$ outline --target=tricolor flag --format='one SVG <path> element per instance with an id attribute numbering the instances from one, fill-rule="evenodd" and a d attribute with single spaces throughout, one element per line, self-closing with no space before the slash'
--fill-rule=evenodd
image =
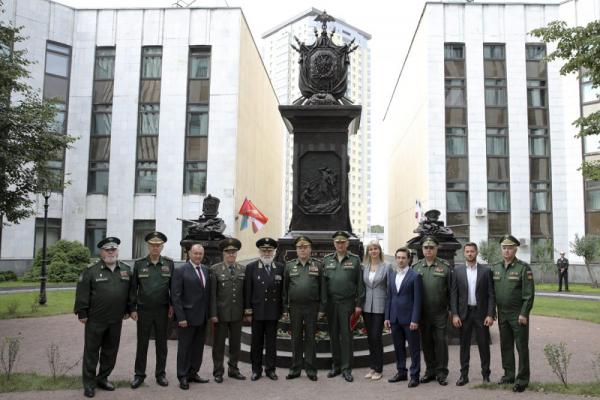
<path id="1" fill-rule="evenodd" d="M 421 204 L 419 200 L 416 200 L 415 209 L 415 219 L 418 221 L 420 221 L 422 216 L 422 211 Z"/>
<path id="2" fill-rule="evenodd" d="M 250 221 L 252 225 L 253 232 L 256 233 L 268 222 L 268 218 L 249 200 L 246 197 L 238 213 L 243 216 L 242 217 L 240 228 L 241 231 L 247 228 Z"/>

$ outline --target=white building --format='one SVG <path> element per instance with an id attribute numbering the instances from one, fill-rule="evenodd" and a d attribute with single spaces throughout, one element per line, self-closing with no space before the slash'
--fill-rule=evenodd
<path id="1" fill-rule="evenodd" d="M 349 152 L 351 168 L 349 176 L 349 196 L 350 216 L 354 233 L 361 237 L 367 233 L 370 227 L 371 181 L 371 65 L 369 43 L 371 35 L 334 16 L 336 21 L 328 24 L 328 30 L 336 29 L 333 38 L 334 43 L 349 43 L 353 38 L 359 47 L 351 54 L 346 97 L 363 107 L 360 127 L 356 135 L 351 136 L 349 142 Z M 320 32 L 321 23 L 313 20 L 323 11 L 312 8 L 280 24 L 263 34 L 262 55 L 280 104 L 291 104 L 301 96 L 298 86 L 299 71 L 298 66 L 298 54 L 290 45 L 296 45 L 295 37 L 309 45 L 315 41 L 315 28 Z M 287 228 L 291 219 L 293 188 L 292 184 L 293 136 L 286 133 L 286 181 L 284 219 Z"/>
<path id="2" fill-rule="evenodd" d="M 553 50 L 552 44 L 547 47 L 528 32 L 556 20 L 564 20 L 572 26 L 585 24 L 600 17 L 600 4 L 593 0 L 567 1 L 526 1 L 486 2 L 441 1 L 426 3 L 386 113 L 385 127 L 390 149 L 389 181 L 388 240 L 392 247 L 400 245 L 413 236 L 415 201 L 421 201 L 423 210 L 439 209 L 446 224 L 452 226 L 461 241 L 495 240 L 507 231 L 523 241 L 518 256 L 527 261 L 535 257 L 533 248 L 550 240 L 556 251 L 568 251 L 576 234 L 600 232 L 600 192 L 594 182 L 585 182 L 578 170 L 583 157 L 598 156 L 598 143 L 584 147 L 572 122 L 582 114 L 599 108 L 598 100 L 589 83 L 580 82 L 577 75 L 560 76 L 561 62 L 546 63 L 543 56 Z"/>
<path id="3" fill-rule="evenodd" d="M 221 199 L 220 214 L 227 226 L 225 234 L 240 238 L 244 244 L 241 256 L 255 254 L 254 242 L 257 238 L 250 229 L 239 233 L 238 209 L 246 196 L 271 219 L 259 235 L 279 237 L 281 233 L 283 166 L 283 124 L 277 108 L 278 101 L 240 8 L 75 9 L 47 0 L 4 0 L 3 22 L 23 27 L 23 35 L 29 39 L 15 45 L 26 50 L 33 61 L 30 84 L 46 97 L 58 97 L 61 103 L 57 129 L 78 138 L 62 159 L 53 163 L 58 177 L 70 182 L 61 193 L 52 193 L 49 210 L 49 243 L 58 238 L 81 241 L 94 250 L 96 241 L 105 235 L 121 237 L 120 258 L 127 259 L 142 255 L 144 233 L 156 229 L 170 237 L 165 247 L 165 255 L 181 259 L 182 222 L 176 218 L 196 219 L 202 212 L 202 201 L 208 193 Z M 35 247 L 41 247 L 41 228 L 43 224 L 43 198 L 38 196 L 38 215 L 3 229 L 1 255 L 5 265 L 10 261 L 32 259 Z M 264 141 L 272 143 L 270 152 L 263 152 Z"/>

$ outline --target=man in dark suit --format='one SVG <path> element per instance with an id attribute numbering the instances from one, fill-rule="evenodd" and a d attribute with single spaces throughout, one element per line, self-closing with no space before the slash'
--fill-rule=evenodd
<path id="1" fill-rule="evenodd" d="M 410 255 L 408 248 L 402 247 L 396 251 L 395 257 L 396 263 L 396 268 L 388 273 L 388 293 L 385 308 L 385 324 L 387 328 L 391 327 L 396 359 L 397 373 L 387 381 L 392 383 L 407 380 L 406 357 L 405 343 L 408 341 L 411 359 L 409 388 L 419 386 L 420 364 L 420 346 L 419 325 L 421 317 L 423 285 L 421 275 L 417 273 L 408 266 Z"/>
<path id="2" fill-rule="evenodd" d="M 208 383 L 207 379 L 201 378 L 198 374 L 202 362 L 206 327 L 209 313 L 210 289 L 209 271 L 207 266 L 201 264 L 204 254 L 204 248 L 199 244 L 194 244 L 189 251 L 189 261 L 181 267 L 174 270 L 171 285 L 171 301 L 178 324 L 177 376 L 180 382 L 180 388 L 184 390 L 189 389 L 189 382 Z"/>
<path id="3" fill-rule="evenodd" d="M 559 287 L 558 291 L 561 292 L 562 288 L 563 280 L 565 284 L 565 291 L 569 292 L 568 279 L 568 274 L 569 262 L 567 258 L 565 258 L 565 252 L 561 250 L 560 254 L 560 258 L 558 259 L 556 264 L 557 266 L 559 281 Z"/>
<path id="4" fill-rule="evenodd" d="M 259 260 L 250 263 L 246 266 L 245 279 L 245 319 L 251 322 L 252 339 L 251 344 L 252 382 L 261 378 L 263 367 L 263 348 L 266 347 L 265 360 L 265 374 L 272 380 L 278 380 L 275 370 L 276 354 L 277 324 L 282 312 L 282 292 L 284 268 L 282 264 L 274 262 L 275 249 L 277 248 L 277 241 L 267 237 L 257 240 L 256 245 L 259 250 Z"/>
<path id="5" fill-rule="evenodd" d="M 484 382 L 490 382 L 490 342 L 489 327 L 493 325 L 496 305 L 494 287 L 490 268 L 477 263 L 478 249 L 476 243 L 468 242 L 464 246 L 465 265 L 457 265 L 454 270 L 451 291 L 451 309 L 454 328 L 460 328 L 460 352 L 461 374 L 459 379 L 456 383 L 457 386 L 463 386 L 469 382 L 468 375 L 469 371 L 470 349 L 472 331 L 475 330 L 481 363 L 481 371 Z"/>

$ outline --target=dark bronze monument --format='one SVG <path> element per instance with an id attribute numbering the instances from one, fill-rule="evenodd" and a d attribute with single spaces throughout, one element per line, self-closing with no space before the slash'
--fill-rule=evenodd
<path id="1" fill-rule="evenodd" d="M 332 41 L 333 33 L 327 32 L 327 23 L 335 20 L 325 12 L 314 20 L 321 22 L 321 32 L 315 31 L 315 42 L 309 46 L 296 38 L 297 46 L 291 45 L 299 54 L 300 73 L 299 86 L 302 96 L 291 105 L 278 107 L 289 131 L 294 137 L 293 170 L 293 205 L 291 222 L 287 234 L 279 240 L 277 259 L 283 262 L 296 257 L 293 239 L 302 234 L 310 237 L 313 241 L 313 256 L 320 258 L 334 250 L 331 235 L 338 230 L 344 230 L 351 234 L 349 251 L 362 256 L 362 242 L 353 234 L 349 215 L 348 192 L 348 173 L 350 169 L 348 150 L 348 135 L 355 134 L 358 129 L 362 108 L 344 97 L 347 87 L 349 56 L 357 47 L 353 42 L 339 46 Z"/>
<path id="2" fill-rule="evenodd" d="M 419 234 L 407 242 L 407 246 L 416 253 L 419 259 L 424 258 L 420 243 L 423 237 L 428 236 L 433 236 L 438 240 L 439 244 L 438 252 L 437 256 L 449 262 L 452 267 L 454 266 L 454 260 L 455 254 L 462 246 L 455 237 L 453 231 L 448 227 L 444 226 L 444 222 L 439 221 L 440 211 L 436 210 L 430 210 L 425 213 L 426 220 L 419 222 L 419 226 L 412 232 Z"/>

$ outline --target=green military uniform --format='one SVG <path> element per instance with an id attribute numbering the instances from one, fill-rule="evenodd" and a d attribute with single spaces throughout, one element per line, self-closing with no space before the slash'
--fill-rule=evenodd
<path id="1" fill-rule="evenodd" d="M 167 347 L 168 313 L 170 301 L 170 282 L 174 267 L 173 260 L 164 256 L 160 256 L 156 264 L 151 263 L 150 256 L 135 260 L 131 288 L 131 295 L 132 311 L 137 311 L 138 315 L 137 326 L 137 344 L 135 364 L 135 376 L 144 380 L 147 360 L 147 355 L 150 337 L 153 327 L 155 334 L 156 362 L 155 377 L 164 377 L 168 349 Z"/>
<path id="2" fill-rule="evenodd" d="M 317 373 L 316 360 L 316 349 L 315 336 L 317 325 L 318 313 L 325 310 L 326 288 L 323 278 L 323 268 L 321 262 L 310 257 L 304 265 L 299 259 L 292 260 L 287 263 L 285 268 L 282 294 L 283 298 L 283 313 L 289 313 L 291 325 L 292 347 L 292 363 L 288 377 L 291 378 L 300 376 L 303 366 L 308 377 L 316 377 Z"/>
<path id="3" fill-rule="evenodd" d="M 423 287 L 423 295 L 422 318 L 420 325 L 421 337 L 423 353 L 426 366 L 425 379 L 437 378 L 438 380 L 445 381 L 448 375 L 448 356 L 447 325 L 449 316 L 451 281 L 451 270 L 448 262 L 436 256 L 430 266 L 424 258 L 418 261 L 414 266 L 414 271 L 422 275 Z"/>
<path id="4" fill-rule="evenodd" d="M 218 317 L 218 321 L 215 325 L 214 340 L 212 349 L 213 367 L 213 376 L 222 378 L 224 371 L 224 365 L 225 337 L 229 338 L 228 376 L 240 376 L 238 364 L 241 348 L 241 334 L 242 320 L 244 313 L 244 293 L 245 267 L 237 262 L 230 266 L 222 262 L 214 265 L 210 269 L 211 290 L 210 311 L 210 318 Z M 227 243 L 233 241 L 238 250 L 242 244 L 236 239 L 224 239 L 220 244 L 221 249 L 225 251 L 230 249 Z"/>
<path id="5" fill-rule="evenodd" d="M 504 374 L 501 383 L 515 383 L 523 388 L 528 385 L 530 378 L 529 353 L 528 345 L 529 333 L 529 324 L 521 325 L 518 321 L 519 315 L 528 318 L 533 305 L 534 297 L 534 287 L 533 274 L 528 264 L 515 257 L 506 267 L 504 261 L 496 263 L 492 267 L 493 280 L 496 296 L 502 363 Z M 514 350 L 515 344 L 519 357 L 518 371 L 515 377 L 515 363 Z M 508 235 L 517 246 L 519 242 L 513 237 Z M 507 243 L 503 241 L 503 246 Z"/>
<path id="6" fill-rule="evenodd" d="M 119 347 L 123 317 L 130 312 L 129 298 L 131 275 L 131 268 L 125 263 L 118 261 L 113 271 L 108 268 L 103 261 L 99 261 L 86 269 L 81 275 L 77 285 L 74 311 L 80 319 L 87 319 L 85 326 L 84 351 L 82 369 L 82 376 L 84 388 L 94 388 L 97 382 L 104 383 L 114 368 Z M 95 370 L 100 360 L 100 366 L 97 376 Z"/>
<path id="7" fill-rule="evenodd" d="M 349 252 L 339 259 L 337 253 L 326 255 L 323 260 L 325 278 L 327 289 L 327 316 L 329 328 L 332 357 L 332 372 L 338 373 L 340 371 L 346 373 L 351 373 L 353 354 L 353 334 L 350 327 L 350 319 L 356 307 L 360 307 L 364 302 L 365 294 L 365 289 L 362 277 L 361 261 L 359 257 Z"/>

